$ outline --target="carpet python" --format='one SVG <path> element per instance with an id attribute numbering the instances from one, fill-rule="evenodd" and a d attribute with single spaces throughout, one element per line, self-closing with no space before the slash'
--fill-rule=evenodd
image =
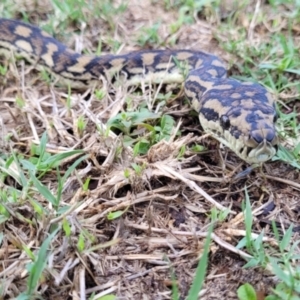
<path id="1" fill-rule="evenodd" d="M 16 20 L 6 19 L 0 19 L 0 49 L 5 52 L 13 53 L 26 59 L 35 64 L 41 65 L 73 86 L 82 88 L 95 84 L 99 84 L 103 77 L 111 79 L 116 76 L 123 77 L 131 84 L 138 84 L 144 81 L 154 83 L 184 83 L 185 96 L 190 100 L 192 106 L 199 114 L 200 122 L 204 130 L 232 150 L 241 158 L 249 163 L 261 163 L 270 159 L 276 152 L 278 140 L 275 128 L 276 114 L 274 101 L 266 89 L 257 83 L 243 82 L 226 77 L 226 69 L 222 61 L 214 55 L 199 51 L 185 50 L 148 50 L 119 55 L 106 55 L 100 56 L 79 54 L 70 49 L 37 27 Z"/>

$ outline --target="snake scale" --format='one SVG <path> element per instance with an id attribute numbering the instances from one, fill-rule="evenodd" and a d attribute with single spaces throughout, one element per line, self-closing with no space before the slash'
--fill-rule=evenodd
<path id="1" fill-rule="evenodd" d="M 192 106 L 199 114 L 200 122 L 204 130 L 232 150 L 241 158 L 249 163 L 261 163 L 270 159 L 276 152 L 278 140 L 275 128 L 276 114 L 274 100 L 265 88 L 256 83 L 242 82 L 227 77 L 225 65 L 218 57 L 201 51 L 183 50 L 151 50 L 139 51 L 121 55 L 106 55 L 102 56 L 90 55 L 84 55 L 74 52 L 39 28 L 16 20 L 6 19 L 0 19 L 0 49 L 4 52 L 13 53 L 26 59 L 35 64 L 41 65 L 73 86 L 82 88 L 94 84 L 99 84 L 103 76 L 110 79 L 117 75 L 123 77 L 131 84 L 138 84 L 143 80 L 148 82 L 169 83 L 184 82 L 185 95 L 190 101 Z"/>

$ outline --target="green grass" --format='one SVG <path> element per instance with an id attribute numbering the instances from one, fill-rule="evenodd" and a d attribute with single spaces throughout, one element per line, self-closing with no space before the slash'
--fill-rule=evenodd
<path id="1" fill-rule="evenodd" d="M 29 248 L 24 245 L 23 249 L 32 260 L 34 262 L 27 264 L 27 269 L 29 273 L 27 284 L 27 290 L 16 298 L 18 300 L 28 300 L 37 298 L 37 289 L 40 281 L 43 276 L 43 272 L 46 267 L 47 260 L 49 255 L 48 253 L 48 249 L 55 236 L 58 232 L 58 229 L 56 229 L 47 237 L 41 246 L 39 251 L 37 255 L 34 255 Z"/>
<path id="2" fill-rule="evenodd" d="M 260 25 L 263 20 L 267 20 L 270 13 L 277 16 L 268 23 L 275 32 L 262 34 L 263 38 L 249 41 L 247 28 L 241 24 L 240 19 L 251 22 L 254 11 L 246 12 L 239 10 L 223 20 L 219 18 L 221 1 L 163 0 L 164 11 L 178 11 L 178 18 L 167 25 L 168 35 L 167 41 L 157 32 L 163 21 L 159 15 L 153 24 L 145 24 L 132 38 L 131 42 L 138 47 L 172 47 L 176 45 L 179 30 L 184 26 L 194 25 L 201 14 L 207 11 L 207 19 L 211 20 L 211 26 L 217 26 L 214 35 L 220 46 L 230 57 L 229 65 L 233 77 L 243 80 L 257 81 L 269 89 L 278 99 L 277 105 L 278 115 L 277 127 L 282 144 L 273 160 L 289 164 L 297 177 L 300 167 L 300 136 L 299 113 L 293 106 L 300 91 L 299 79 L 300 71 L 299 45 L 293 34 L 293 25 L 300 22 L 300 1 L 269 1 L 269 10 L 260 11 L 257 21 Z M 85 227 L 85 214 L 79 221 L 79 229 L 74 233 L 74 224 L 71 217 L 73 211 L 82 203 L 67 204 L 64 195 L 64 186 L 72 176 L 78 178 L 83 193 L 90 194 L 89 187 L 93 179 L 100 177 L 105 183 L 105 178 L 114 167 L 113 163 L 102 169 L 92 164 L 92 170 L 82 178 L 78 174 L 87 165 L 91 164 L 92 158 L 80 150 L 72 150 L 57 154 L 52 154 L 47 151 L 48 137 L 44 133 L 39 146 L 32 146 L 29 153 L 17 153 L 12 150 L 10 155 L 1 155 L 0 168 L 1 183 L 0 198 L 0 224 L 7 224 L 13 219 L 43 234 L 43 242 L 36 246 L 34 250 L 25 244 L 19 245 L 28 260 L 26 290 L 17 299 L 30 299 L 39 298 L 39 288 L 47 276 L 47 261 L 53 250 L 58 238 L 67 240 L 67 244 L 82 258 L 87 253 L 102 244 L 93 234 L 98 230 L 102 232 L 104 221 L 96 219 L 94 226 Z M 145 158 L 150 148 L 163 140 L 168 141 L 174 132 L 178 118 L 164 112 L 168 105 L 168 99 L 177 97 L 172 92 L 158 93 L 153 106 L 142 103 L 136 106 L 134 98 L 140 96 L 140 91 L 135 91 L 126 95 L 126 109 L 107 121 L 107 132 L 95 129 L 98 138 L 107 137 L 109 129 L 121 134 L 121 143 L 112 161 L 124 167 L 121 172 L 124 182 L 133 186 L 133 192 L 128 194 L 128 198 L 134 196 L 134 179 L 143 180 L 148 164 Z M 251 235 L 255 222 L 250 201 L 256 202 L 246 192 L 244 210 L 246 237 L 240 240 L 236 247 L 243 249 L 254 257 L 245 263 L 245 268 L 269 269 L 280 281 L 266 298 L 268 300 L 290 300 L 299 299 L 300 269 L 295 262 L 299 261 L 298 242 L 294 242 L 292 226 L 281 233 L 273 222 L 270 235 L 277 241 L 278 247 L 271 246 L 263 241 L 264 231 L 254 240 Z M 65 41 L 76 32 L 81 33 L 82 26 L 91 26 L 91 20 L 102 20 L 106 26 L 107 34 L 97 39 L 94 53 L 101 54 L 104 48 L 112 53 L 121 49 L 122 43 L 114 34 L 119 33 L 118 18 L 122 18 L 127 9 L 127 3 L 115 4 L 110 1 L 93 1 L 73 0 L 63 1 L 53 0 L 53 11 L 38 21 L 45 30 Z M 204 252 L 200 260 L 187 300 L 196 299 L 204 283 L 209 261 L 208 253 L 210 238 L 206 238 Z M 130 206 L 107 213 L 106 221 L 113 225 L 127 216 L 135 217 L 136 212 Z M 199 144 L 181 146 L 177 158 L 178 164 L 188 155 L 202 152 L 204 147 Z M 255 290 L 249 283 L 243 283 L 236 292 L 239 298 L 245 300 L 256 299 Z M 214 225 L 225 224 L 230 217 L 228 210 L 222 213 L 213 209 L 207 216 Z M 82 139 L 89 129 L 87 119 L 81 115 L 74 121 L 76 133 Z M 13 17 L 15 12 L 9 1 L 3 1 L 0 5 L 3 17 Z M 172 298 L 176 300 L 182 298 L 180 287 L 176 285 L 176 272 L 171 271 L 173 285 Z M 110 93 L 104 89 L 96 89 L 93 94 L 99 103 L 106 102 Z M 121 153 L 123 149 L 131 149 L 133 157 L 138 159 L 123 164 Z M 13 208 L 26 204 L 35 215 L 29 217 L 21 211 L 14 212 Z M 71 98 L 73 92 L 69 87 L 65 110 L 71 113 L 73 109 Z M 21 111 L 27 105 L 23 96 L 18 95 L 16 99 L 17 106 Z M 47 72 L 41 72 L 41 78 L 50 86 L 51 78 Z M 293 10 L 284 10 L 280 5 L 288 3 L 293 4 Z M 0 75 L 5 76 L 9 70 L 6 66 L 0 66 Z M 92 294 L 91 299 L 104 299 L 115 298 L 112 294 L 98 298 Z M 24 11 L 22 15 L 23 20 L 31 20 L 31 14 Z M 102 207 L 97 203 L 93 208 L 95 216 Z M 246 8 L 250 1 L 241 1 L 239 8 Z M 109 193 L 95 197 L 113 198 L 114 193 Z M 283 19 L 286 23 L 284 33 L 279 30 Z M 151 185 L 148 179 L 143 182 L 144 186 Z M 0 241 L 2 244 L 4 234 L 0 231 Z M 86 218 L 94 218 L 90 210 Z M 111 238 L 111 228 L 109 228 L 107 239 Z M 151 1 L 159 6 L 162 1 Z M 90 49 L 84 49 L 84 53 L 90 53 Z M 7 184 L 8 180 L 13 180 L 14 184 Z M 160 105 L 158 112 L 153 109 Z M 0 293 L 4 290 L 0 284 Z M 186 164 L 191 168 L 196 165 Z M 287 100 L 282 95 L 288 95 Z M 42 228 L 40 224 L 48 225 Z M 272 189 L 269 185 L 265 189 Z M 58 221 L 51 223 L 53 219 Z"/>
<path id="3" fill-rule="evenodd" d="M 161 116 L 160 114 L 151 112 L 145 108 L 141 108 L 139 111 L 127 112 L 122 113 L 111 119 L 107 122 L 108 130 L 117 129 L 124 133 L 124 145 L 127 146 L 133 147 L 134 155 L 139 155 L 146 154 L 151 147 L 152 146 L 162 140 L 169 140 L 171 136 L 175 129 L 174 123 L 174 119 L 169 115 L 165 115 Z M 149 124 L 149 120 L 154 121 L 154 124 Z"/>
<path id="4" fill-rule="evenodd" d="M 10 157 L 2 158 L 0 166 L 1 175 L 3 182 L 9 176 L 15 180 L 18 184 L 19 188 L 8 187 L 8 189 L 2 189 L 1 192 L 2 208 L 5 210 L 6 203 L 16 202 L 28 199 L 32 202 L 37 213 L 43 215 L 48 213 L 40 209 L 40 205 L 36 201 L 34 195 L 38 193 L 47 201 L 52 204 L 53 208 L 57 211 L 59 209 L 63 187 L 66 181 L 79 164 L 89 156 L 83 154 L 82 150 L 74 150 L 54 155 L 50 155 L 46 150 L 47 138 L 45 133 L 41 139 L 41 144 L 38 146 L 32 146 L 31 155 L 28 159 L 14 153 Z M 45 184 L 41 183 L 41 179 L 46 174 L 54 170 L 57 175 L 57 190 L 55 195 Z M 80 156 L 68 169 L 62 178 L 60 177 L 59 168 L 63 161 L 71 157 Z"/>
<path id="5" fill-rule="evenodd" d="M 278 246 L 276 249 L 276 247 L 264 244 L 263 239 L 265 235 L 263 230 L 255 239 L 250 235 L 252 234 L 253 218 L 249 196 L 246 189 L 245 194 L 245 204 L 244 213 L 246 232 L 246 236 L 241 240 L 237 246 L 238 248 L 247 247 L 248 253 L 253 256 L 244 267 L 258 267 L 267 268 L 273 272 L 280 282 L 273 290 L 273 293 L 265 298 L 267 300 L 295 300 L 300 298 L 300 269 L 296 262 L 300 259 L 300 254 L 296 254 L 299 243 L 298 241 L 292 243 L 293 227 L 292 225 L 286 230 L 284 234 L 280 234 L 275 222 L 272 223 L 273 234 Z M 249 293 L 248 296 L 239 297 L 240 299 L 251 300 L 251 299 L 256 300 L 257 298 L 253 296 L 252 289 L 249 285 L 242 288 L 245 290 L 249 289 Z M 246 291 L 240 292 L 241 293 L 248 293 Z"/>

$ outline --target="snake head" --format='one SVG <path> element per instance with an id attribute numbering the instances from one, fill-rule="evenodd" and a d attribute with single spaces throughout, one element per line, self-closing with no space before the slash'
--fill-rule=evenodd
<path id="1" fill-rule="evenodd" d="M 227 113 L 231 120 L 231 124 L 227 131 L 223 129 L 223 134 L 235 147 L 233 150 L 237 153 L 239 157 L 250 163 L 262 163 L 272 158 L 275 154 L 277 150 L 278 137 L 277 136 L 274 120 L 275 109 L 271 106 L 264 105 L 255 109 L 246 109 L 238 117 L 238 109 L 237 108 L 229 110 Z"/>
<path id="2" fill-rule="evenodd" d="M 232 84 L 230 88 L 216 89 L 209 90 L 203 97 L 202 105 L 199 112 L 199 116 L 203 129 L 232 150 L 241 158 L 249 163 L 262 163 L 270 159 L 276 154 L 278 139 L 275 126 L 276 116 L 276 111 L 273 99 L 266 89 L 257 84 L 249 83 L 240 83 L 234 80 L 229 80 Z M 229 86 L 227 80 L 226 85 Z"/>

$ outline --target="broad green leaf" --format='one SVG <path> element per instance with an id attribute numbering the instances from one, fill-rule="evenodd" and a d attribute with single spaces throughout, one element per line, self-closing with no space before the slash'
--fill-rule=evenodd
<path id="1" fill-rule="evenodd" d="M 239 287 L 237 292 L 239 300 L 255 300 L 257 299 L 255 290 L 254 289 L 249 283 L 247 283 Z"/>

